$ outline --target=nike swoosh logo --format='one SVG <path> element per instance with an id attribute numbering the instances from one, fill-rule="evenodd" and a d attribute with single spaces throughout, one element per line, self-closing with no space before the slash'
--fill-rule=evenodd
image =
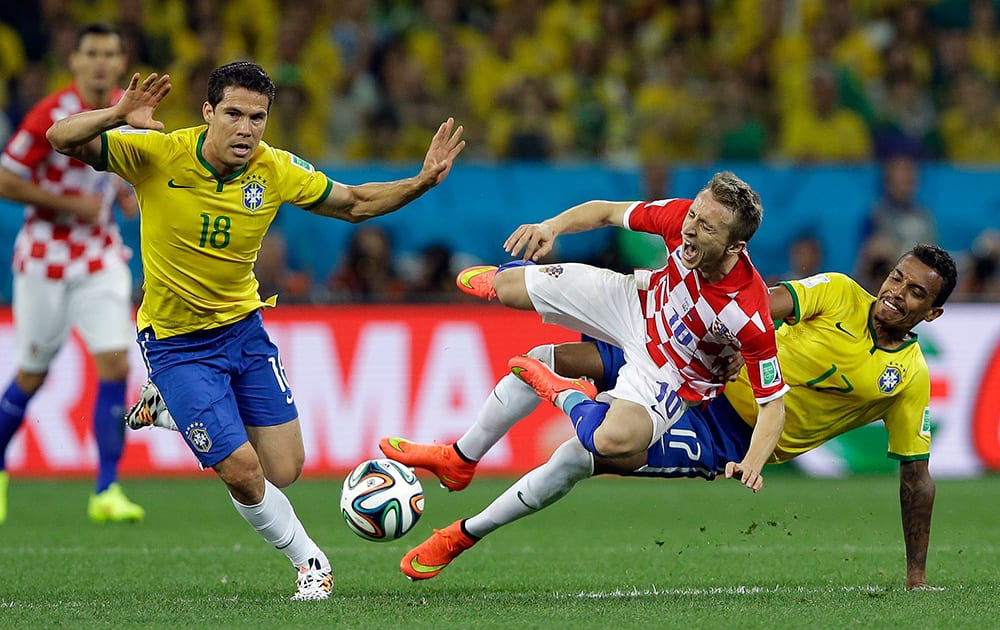
<path id="1" fill-rule="evenodd" d="M 286 395 L 286 404 L 292 404 L 293 402 L 293 396 L 291 395 Z"/>
<path id="2" fill-rule="evenodd" d="M 520 375 L 524 372 L 524 368 L 517 366 L 511 368 L 511 373 L 515 376 L 522 380 L 524 380 L 522 376 Z"/>
<path id="3" fill-rule="evenodd" d="M 473 278 L 481 274 L 492 270 L 493 269 L 488 267 L 486 268 L 480 268 L 462 273 L 459 277 L 459 282 L 465 287 L 471 289 L 473 288 L 469 282 Z"/>
<path id="4" fill-rule="evenodd" d="M 842 332 L 853 338 L 856 338 L 854 334 L 853 334 L 847 330 L 842 326 L 842 322 L 839 321 L 835 323 L 835 327 Z"/>
<path id="5" fill-rule="evenodd" d="M 407 440 L 396 437 L 390 437 L 387 441 L 392 448 L 398 451 L 402 452 L 403 450 L 399 445 Z"/>
<path id="6" fill-rule="evenodd" d="M 172 177 L 167 184 L 169 188 L 182 189 L 192 189 L 196 186 L 191 186 L 176 184 L 174 179 Z"/>
<path id="7" fill-rule="evenodd" d="M 416 556 L 410 562 L 411 569 L 419 573 L 430 573 L 439 571 L 447 566 L 447 563 L 436 565 L 425 565 L 419 562 Z"/>

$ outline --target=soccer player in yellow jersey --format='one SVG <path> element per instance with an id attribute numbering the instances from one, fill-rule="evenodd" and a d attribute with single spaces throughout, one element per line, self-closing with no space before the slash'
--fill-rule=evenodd
<path id="1" fill-rule="evenodd" d="M 928 470 L 930 431 L 928 416 L 930 381 L 927 366 L 912 329 L 920 322 L 936 320 L 956 283 L 955 263 L 945 250 L 932 245 L 918 245 L 900 258 L 874 297 L 844 274 L 830 273 L 784 282 L 771 289 L 771 317 L 786 322 L 776 332 L 779 362 L 789 392 L 784 397 L 786 412 L 784 428 L 769 462 L 782 463 L 856 427 L 883 420 L 888 433 L 888 455 L 900 462 L 900 501 L 907 561 L 906 588 L 927 588 L 925 568 L 935 487 Z M 413 579 L 433 578 L 455 557 L 485 535 L 507 523 L 545 507 L 568 493 L 578 481 L 595 474 L 665 477 L 715 477 L 725 472 L 726 461 L 739 461 L 748 450 L 757 407 L 744 366 L 720 396 L 703 407 L 693 408 L 646 452 L 625 460 L 591 456 L 574 437 L 559 447 L 548 462 L 524 476 L 482 512 L 438 531 L 403 557 L 400 570 Z M 387 437 L 379 443 L 384 454 L 405 464 L 431 469 L 450 490 L 461 490 L 472 480 L 476 463 L 512 425 L 536 408 L 540 396 L 512 373 L 502 378 L 484 405 L 476 423 L 453 445 L 425 445 Z M 591 377 L 602 390 L 612 385 L 623 362 L 621 351 L 601 341 L 536 347 L 528 354 L 565 375 Z"/>
<path id="2" fill-rule="evenodd" d="M 261 142 L 276 87 L 259 65 L 241 60 L 215 69 L 208 80 L 208 98 L 201 108 L 206 126 L 164 133 L 153 112 L 171 88 L 168 75 L 134 76 L 117 105 L 72 116 L 55 123 L 46 134 L 55 149 L 97 168 L 114 172 L 134 185 L 140 209 L 144 297 L 137 316 L 139 342 L 154 388 L 158 389 L 186 443 L 204 467 L 212 467 L 228 489 L 237 511 L 271 544 L 283 552 L 298 570 L 296 600 L 327 599 L 334 583 L 329 560 L 304 529 L 280 488 L 297 480 L 305 460 L 297 409 L 277 351 L 262 325 L 261 309 L 272 304 L 261 299 L 252 269 L 263 238 L 280 205 L 288 202 L 317 214 L 356 223 L 397 210 L 444 180 L 465 144 L 452 118 L 442 124 L 433 138 L 419 174 L 406 180 L 349 186 L 331 180 L 302 158 Z"/>

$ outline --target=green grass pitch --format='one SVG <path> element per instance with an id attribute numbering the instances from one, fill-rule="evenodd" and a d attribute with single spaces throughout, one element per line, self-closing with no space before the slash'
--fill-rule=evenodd
<path id="1" fill-rule="evenodd" d="M 447 493 L 425 476 L 426 512 L 414 531 L 398 542 L 365 542 L 347 530 L 338 513 L 339 479 L 303 479 L 287 491 L 308 530 L 332 558 L 336 579 L 334 596 L 326 602 L 289 602 L 295 574 L 285 558 L 260 540 L 233 510 L 222 484 L 210 477 L 184 480 L 126 480 L 127 493 L 147 508 L 147 522 L 135 525 L 91 525 L 84 514 L 90 482 L 11 479 L 9 521 L 0 528 L 0 628 L 230 628 L 391 628 L 806 628 L 1000 628 L 1000 477 L 965 481 L 939 480 L 928 566 L 929 582 L 946 589 L 939 592 L 908 592 L 903 589 L 904 561 L 896 477 L 890 475 L 819 481 L 773 470 L 762 493 L 754 495 L 734 482 L 600 478 L 583 482 L 562 502 L 494 533 L 457 560 L 436 579 L 412 584 L 398 572 L 399 557 L 437 528 L 478 510 L 507 486 L 510 480 L 481 477 L 462 493 Z"/>

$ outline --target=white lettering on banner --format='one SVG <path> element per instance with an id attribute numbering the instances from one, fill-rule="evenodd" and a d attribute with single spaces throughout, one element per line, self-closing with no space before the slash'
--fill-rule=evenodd
<path id="1" fill-rule="evenodd" d="M 347 365 L 340 364 L 336 332 L 326 326 L 307 324 L 269 324 L 270 335 L 279 347 L 300 416 L 306 453 L 306 466 L 351 467 L 362 459 L 379 456 L 377 440 L 384 436 L 402 436 L 418 441 L 455 440 L 475 421 L 479 409 L 494 384 L 480 325 L 469 323 L 445 323 L 433 329 L 425 360 L 412 356 L 412 331 L 405 323 L 370 323 L 360 329 L 354 354 Z M 489 463 L 506 462 L 512 456 L 505 438 L 489 452 Z M 411 385 L 417 384 L 417 399 L 411 408 Z M 410 370 L 415 364 L 423 367 L 419 375 Z"/>
<path id="2" fill-rule="evenodd" d="M 336 467 L 354 466 L 360 459 L 377 456 L 377 440 L 384 435 L 397 435 L 403 432 L 410 392 L 410 329 L 405 323 L 392 322 L 367 324 L 359 332 L 354 354 L 347 365 L 341 365 L 335 342 L 335 334 L 329 327 L 307 324 L 270 326 L 272 336 L 281 349 L 283 363 L 289 378 L 302 424 L 308 464 L 319 463 Z"/>
<path id="3" fill-rule="evenodd" d="M 412 439 L 422 442 L 440 441 L 449 442 L 456 440 L 476 421 L 480 409 L 495 384 L 492 374 L 481 326 L 473 323 L 449 322 L 436 327 L 431 337 L 413 411 L 414 423 Z M 505 438 L 489 451 L 489 463 L 505 461 L 511 456 Z"/>

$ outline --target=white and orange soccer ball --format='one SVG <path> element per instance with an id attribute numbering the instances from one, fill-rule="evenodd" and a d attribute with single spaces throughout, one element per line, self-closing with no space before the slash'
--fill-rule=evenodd
<path id="1" fill-rule="evenodd" d="M 383 542 L 397 539 L 409 532 L 420 518 L 424 505 L 424 495 L 421 483 L 411 469 L 397 462 L 387 459 L 374 459 L 362 462 L 345 478 L 341 495 L 341 512 L 348 527 L 359 536 L 370 541 Z"/>

